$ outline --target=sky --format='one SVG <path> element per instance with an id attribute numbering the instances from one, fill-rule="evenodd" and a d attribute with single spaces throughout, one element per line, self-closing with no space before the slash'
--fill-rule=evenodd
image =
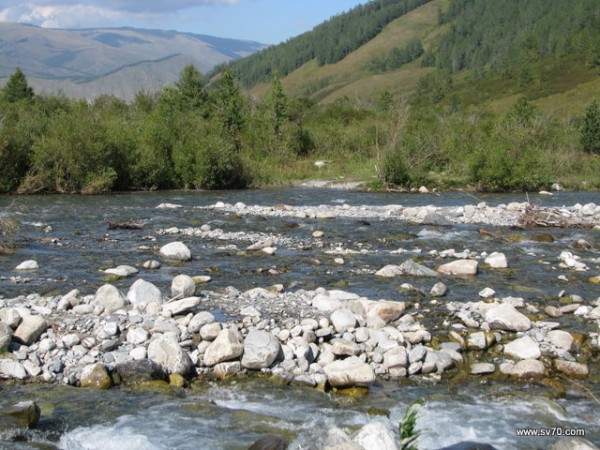
<path id="1" fill-rule="evenodd" d="M 131 27 L 181 31 L 230 38 L 256 41 L 267 44 L 277 44 L 311 29 L 332 16 L 346 11 L 360 4 L 364 4 L 368 0 L 84 0 L 0 0 L 0 22 L 13 22 L 26 23 L 49 28 Z"/>

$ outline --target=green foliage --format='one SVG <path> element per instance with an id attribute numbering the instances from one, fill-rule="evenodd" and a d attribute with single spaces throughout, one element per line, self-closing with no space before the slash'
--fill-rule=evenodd
<path id="1" fill-rule="evenodd" d="M 416 423 L 418 418 L 419 410 L 423 403 L 423 401 L 416 401 L 409 405 L 409 406 L 400 425 L 400 450 L 418 450 L 417 442 L 421 432 L 416 430 Z"/>
<path id="2" fill-rule="evenodd" d="M 586 152 L 600 154 L 600 102 L 597 100 L 593 100 L 587 107 L 585 112 L 581 129 L 581 136 L 580 138 L 582 147 Z"/>
<path id="3" fill-rule="evenodd" d="M 299 125 L 296 125 L 292 127 L 288 141 L 288 145 L 291 150 L 296 156 L 301 157 L 305 157 L 312 153 L 315 149 L 316 145 L 312 136 L 310 132 L 306 129 Z"/>
<path id="4" fill-rule="evenodd" d="M 288 117 L 287 108 L 288 101 L 282 86 L 280 78 L 276 75 L 272 78 L 271 89 L 266 100 L 266 106 L 268 110 L 270 118 L 273 124 L 273 131 L 276 136 L 280 135 L 281 128 Z"/>
<path id="5" fill-rule="evenodd" d="M 597 50 L 596 45 L 600 36 L 600 5 L 597 0 L 578 0 L 574 2 L 537 0 L 506 0 L 500 1 L 478 0 L 452 0 L 448 12 L 444 16 L 444 20 L 451 23 L 449 31 L 442 36 L 437 55 L 438 64 L 447 70 L 457 71 L 482 67 L 488 67 L 499 73 L 507 68 L 530 63 L 548 55 L 566 55 L 578 48 L 589 54 L 592 61 Z M 531 78 L 525 73 L 522 82 L 532 82 Z"/>
<path id="6" fill-rule="evenodd" d="M 439 103 L 445 96 L 447 92 L 452 85 L 452 78 L 448 72 L 440 71 L 434 71 L 422 76 L 419 80 L 417 88 L 417 98 L 425 99 L 432 103 Z"/>
<path id="7" fill-rule="evenodd" d="M 3 89 L 4 96 L 8 102 L 13 103 L 22 100 L 32 100 L 34 96 L 34 91 L 28 84 L 26 77 L 19 67 L 17 68 L 7 82 Z"/>
<path id="8" fill-rule="evenodd" d="M 268 82 L 275 72 L 285 76 L 306 63 L 314 59 L 321 65 L 336 63 L 358 48 L 374 38 L 387 24 L 431 0 L 374 0 L 357 6 L 346 13 L 335 16 L 310 31 L 278 45 L 272 46 L 248 57 L 215 68 L 212 75 L 222 72 L 225 67 L 230 68 L 244 87 L 250 87 L 261 82 Z"/>
<path id="9" fill-rule="evenodd" d="M 205 89 L 204 76 L 192 65 L 187 65 L 183 69 L 175 86 L 179 95 L 179 100 L 181 109 L 200 110 L 205 106 L 208 97 Z"/>
<path id="10" fill-rule="evenodd" d="M 405 47 L 401 48 L 395 47 L 382 57 L 377 57 L 372 60 L 369 67 L 372 71 L 379 72 L 384 72 L 396 70 L 405 65 L 417 59 L 425 52 L 421 41 L 419 38 L 412 38 Z"/>
<path id="11" fill-rule="evenodd" d="M 13 253 L 14 249 L 14 242 L 13 240 L 19 229 L 19 224 L 14 218 L 6 216 L 0 216 L 0 255 L 9 255 Z"/>
<path id="12" fill-rule="evenodd" d="M 224 134 L 235 142 L 236 150 L 240 150 L 240 135 L 245 123 L 245 101 L 234 79 L 232 70 L 226 70 L 217 81 L 215 90 L 212 93 L 212 101 L 215 115 L 221 124 Z"/>

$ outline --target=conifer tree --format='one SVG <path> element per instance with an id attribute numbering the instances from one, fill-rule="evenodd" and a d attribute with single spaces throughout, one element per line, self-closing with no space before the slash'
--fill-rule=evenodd
<path id="1" fill-rule="evenodd" d="M 19 67 L 10 77 L 3 89 L 4 95 L 7 101 L 13 103 L 22 100 L 31 100 L 34 96 L 34 91 L 28 84 L 26 77 Z"/>
<path id="2" fill-rule="evenodd" d="M 583 121 L 583 125 L 581 131 L 581 143 L 585 151 L 592 153 L 600 154 L 600 103 L 598 100 L 594 100 L 586 109 Z"/>

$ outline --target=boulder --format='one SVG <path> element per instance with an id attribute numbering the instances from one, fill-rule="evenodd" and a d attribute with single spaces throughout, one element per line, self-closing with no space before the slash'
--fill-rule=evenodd
<path id="1" fill-rule="evenodd" d="M 403 274 L 407 275 L 423 277 L 438 277 L 439 275 L 437 272 L 423 265 L 416 263 L 413 259 L 408 259 L 402 263 L 399 267 Z"/>
<path id="2" fill-rule="evenodd" d="M 173 242 L 160 247 L 160 254 L 163 258 L 172 260 L 181 261 L 188 261 L 192 259 L 190 250 L 184 243 L 180 242 Z"/>
<path id="3" fill-rule="evenodd" d="M 569 333 L 565 331 L 561 330 L 552 330 L 547 333 L 547 340 L 556 347 L 566 351 L 570 351 L 573 345 L 574 340 L 573 336 Z"/>
<path id="4" fill-rule="evenodd" d="M 6 324 L 2 322 L 0 322 L 0 353 L 1 353 L 7 350 L 12 338 L 13 334 L 12 329 Z"/>
<path id="5" fill-rule="evenodd" d="M 535 340 L 528 336 L 524 336 L 509 343 L 504 346 L 504 353 L 508 355 L 516 358 L 525 360 L 530 359 L 534 360 L 541 358 L 541 351 L 539 345 Z"/>
<path id="6" fill-rule="evenodd" d="M 105 284 L 99 288 L 96 292 L 92 302 L 93 305 L 103 307 L 106 315 L 109 315 L 125 306 L 125 299 L 119 290 L 114 286 L 110 284 Z"/>
<path id="7" fill-rule="evenodd" d="M 139 272 L 138 271 L 137 269 L 131 266 L 127 265 L 120 265 L 116 267 L 108 269 L 105 270 L 104 273 L 118 277 L 122 278 L 130 276 L 135 274 Z"/>
<path id="8" fill-rule="evenodd" d="M 174 316 L 194 311 L 202 301 L 199 297 L 190 297 L 179 300 L 163 304 L 162 309 L 163 312 L 167 312 Z"/>
<path id="9" fill-rule="evenodd" d="M 37 316 L 32 315 L 24 317 L 24 318 L 14 333 L 13 337 L 23 344 L 28 346 L 36 342 L 41 335 L 45 332 L 48 326 L 44 318 Z"/>
<path id="10" fill-rule="evenodd" d="M 241 361 L 242 366 L 251 369 L 260 369 L 270 367 L 276 359 L 281 350 L 281 346 L 277 338 L 269 332 L 254 330 L 249 332 L 244 341 L 243 348 L 243 357 Z"/>
<path id="11" fill-rule="evenodd" d="M 496 329 L 508 331 L 528 331 L 532 326 L 531 321 L 524 315 L 518 311 L 510 303 L 503 303 L 499 305 L 491 307 L 485 314 L 485 319 L 493 329 Z"/>
<path id="12" fill-rule="evenodd" d="M 476 275 L 478 270 L 478 262 L 474 260 L 465 259 L 461 259 L 445 264 L 438 267 L 437 271 L 442 274 L 447 275 Z"/>
<path id="13" fill-rule="evenodd" d="M 447 291 L 447 287 L 444 283 L 440 282 L 438 282 L 432 287 L 430 291 L 430 295 L 433 297 L 442 297 L 446 295 Z"/>
<path id="14" fill-rule="evenodd" d="M 589 367 L 585 364 L 572 361 L 568 361 L 559 359 L 554 360 L 554 365 L 557 371 L 564 373 L 574 378 L 586 378 L 589 374 Z"/>
<path id="15" fill-rule="evenodd" d="M 19 264 L 15 269 L 16 270 L 35 270 L 39 268 L 39 267 L 38 263 L 34 260 L 28 260 Z"/>
<path id="16" fill-rule="evenodd" d="M 396 438 L 392 430 L 381 422 L 374 422 L 366 425 L 361 428 L 353 440 L 365 449 L 374 450 L 397 450 Z"/>
<path id="17" fill-rule="evenodd" d="M 397 265 L 387 265 L 385 266 L 375 273 L 376 276 L 383 278 L 393 278 L 397 276 L 403 275 L 403 270 Z"/>
<path id="18" fill-rule="evenodd" d="M 32 428 L 36 426 L 41 416 L 41 411 L 38 405 L 32 401 L 23 401 L 11 406 L 3 408 L 0 414 L 0 423 L 3 427 L 18 428 Z"/>
<path id="19" fill-rule="evenodd" d="M 508 268 L 508 262 L 506 257 L 504 253 L 494 252 L 488 256 L 484 261 L 487 264 L 492 268 L 498 269 L 503 268 Z"/>
<path id="20" fill-rule="evenodd" d="M 332 353 L 337 356 L 354 356 L 360 354 L 360 349 L 357 343 L 342 338 L 332 339 L 331 343 L 332 347 L 331 348 Z"/>
<path id="21" fill-rule="evenodd" d="M 288 445 L 286 441 L 279 437 L 270 435 L 268 435 L 260 438 L 255 441 L 247 450 L 286 450 Z"/>
<path id="22" fill-rule="evenodd" d="M 367 317 L 372 315 L 377 316 L 383 320 L 387 323 L 396 320 L 401 317 L 405 310 L 405 303 L 401 302 L 383 300 L 378 301 L 370 303 L 367 308 Z"/>
<path id="23" fill-rule="evenodd" d="M 538 360 L 533 360 L 529 359 L 520 361 L 513 366 L 510 371 L 510 375 L 516 378 L 540 378 L 544 376 L 545 370 L 543 363 Z"/>
<path id="24" fill-rule="evenodd" d="M 127 298 L 131 304 L 141 310 L 145 309 L 146 304 L 155 303 L 163 304 L 163 297 L 161 291 L 153 284 L 142 279 L 137 279 L 131 286 L 127 294 Z"/>
<path id="25" fill-rule="evenodd" d="M 363 362 L 356 356 L 352 356 L 343 360 L 337 360 L 324 367 L 324 372 L 327 377 L 329 384 L 334 387 L 345 387 L 360 386 L 367 387 L 375 382 L 376 377 L 373 369 L 367 364 Z"/>
<path id="26" fill-rule="evenodd" d="M 207 311 L 202 311 L 193 316 L 188 325 L 188 331 L 191 333 L 198 333 L 203 326 L 209 324 L 214 323 L 215 319 L 214 315 Z"/>
<path id="27" fill-rule="evenodd" d="M 496 448 L 489 444 L 474 442 L 468 441 L 460 442 L 447 447 L 441 448 L 437 450 L 496 450 Z"/>
<path id="28" fill-rule="evenodd" d="M 194 280 L 190 276 L 182 274 L 177 276 L 173 278 L 171 285 L 171 298 L 184 298 L 191 297 L 195 294 L 196 286 Z"/>
<path id="29" fill-rule="evenodd" d="M 81 373 L 80 382 L 81 387 L 84 388 L 107 389 L 111 387 L 112 381 L 105 367 L 102 363 L 96 363 L 84 367 Z"/>
<path id="30" fill-rule="evenodd" d="M 330 315 L 330 320 L 335 329 L 338 333 L 342 333 L 350 329 L 355 327 L 357 323 L 356 317 L 353 312 L 347 309 L 337 309 Z"/>
<path id="31" fill-rule="evenodd" d="M 118 363 L 116 366 L 116 372 L 120 375 L 122 383 L 127 386 L 134 386 L 149 381 L 153 381 L 157 380 L 164 381 L 168 381 L 168 375 L 160 364 L 157 363 L 148 359 L 142 359 Z"/>
<path id="32" fill-rule="evenodd" d="M 167 333 L 152 340 L 148 347 L 148 358 L 164 367 L 167 372 L 184 376 L 190 373 L 193 364 L 188 354 L 180 345 L 175 335 L 171 333 Z"/>
<path id="33" fill-rule="evenodd" d="M 240 357 L 244 353 L 243 337 L 237 330 L 228 328 L 221 331 L 217 337 L 209 346 L 206 350 L 203 361 L 206 366 L 211 366 Z"/>
<path id="34" fill-rule="evenodd" d="M 476 363 L 471 365 L 470 372 L 473 375 L 482 375 L 491 374 L 495 372 L 495 365 L 491 363 Z"/>
<path id="35" fill-rule="evenodd" d="M 27 377 L 27 372 L 23 365 L 16 361 L 11 359 L 0 359 L 0 376 L 11 379 L 17 379 L 22 380 Z"/>
<path id="36" fill-rule="evenodd" d="M 565 437 L 556 442 L 549 450 L 599 450 L 599 448 L 591 442 L 585 439 L 577 437 Z"/>

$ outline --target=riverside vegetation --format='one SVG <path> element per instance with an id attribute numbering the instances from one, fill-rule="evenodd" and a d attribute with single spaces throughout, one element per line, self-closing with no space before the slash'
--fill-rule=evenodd
<path id="1" fill-rule="evenodd" d="M 286 96 L 280 79 L 274 76 L 269 93 L 259 100 L 243 95 L 229 70 L 208 86 L 196 68 L 187 66 L 177 83 L 154 95 L 139 93 L 131 104 L 107 95 L 91 103 L 58 95 L 48 96 L 35 95 L 21 70 L 17 70 L 2 91 L 0 98 L 0 191 L 24 193 L 96 193 L 112 191 L 185 188 L 216 189 L 285 184 L 298 179 L 338 178 L 369 183 L 371 187 L 417 187 L 424 185 L 441 188 L 472 186 L 484 191 L 529 190 L 547 189 L 553 182 L 561 182 L 566 188 L 587 189 L 600 188 L 600 154 L 600 104 L 594 99 L 581 117 L 566 121 L 542 113 L 532 102 L 521 96 L 507 112 L 499 115 L 483 110 L 442 110 L 433 108 L 431 96 L 440 80 L 424 77 L 412 103 L 397 100 L 386 90 L 373 104 L 360 106 L 347 98 L 325 105 Z"/>

